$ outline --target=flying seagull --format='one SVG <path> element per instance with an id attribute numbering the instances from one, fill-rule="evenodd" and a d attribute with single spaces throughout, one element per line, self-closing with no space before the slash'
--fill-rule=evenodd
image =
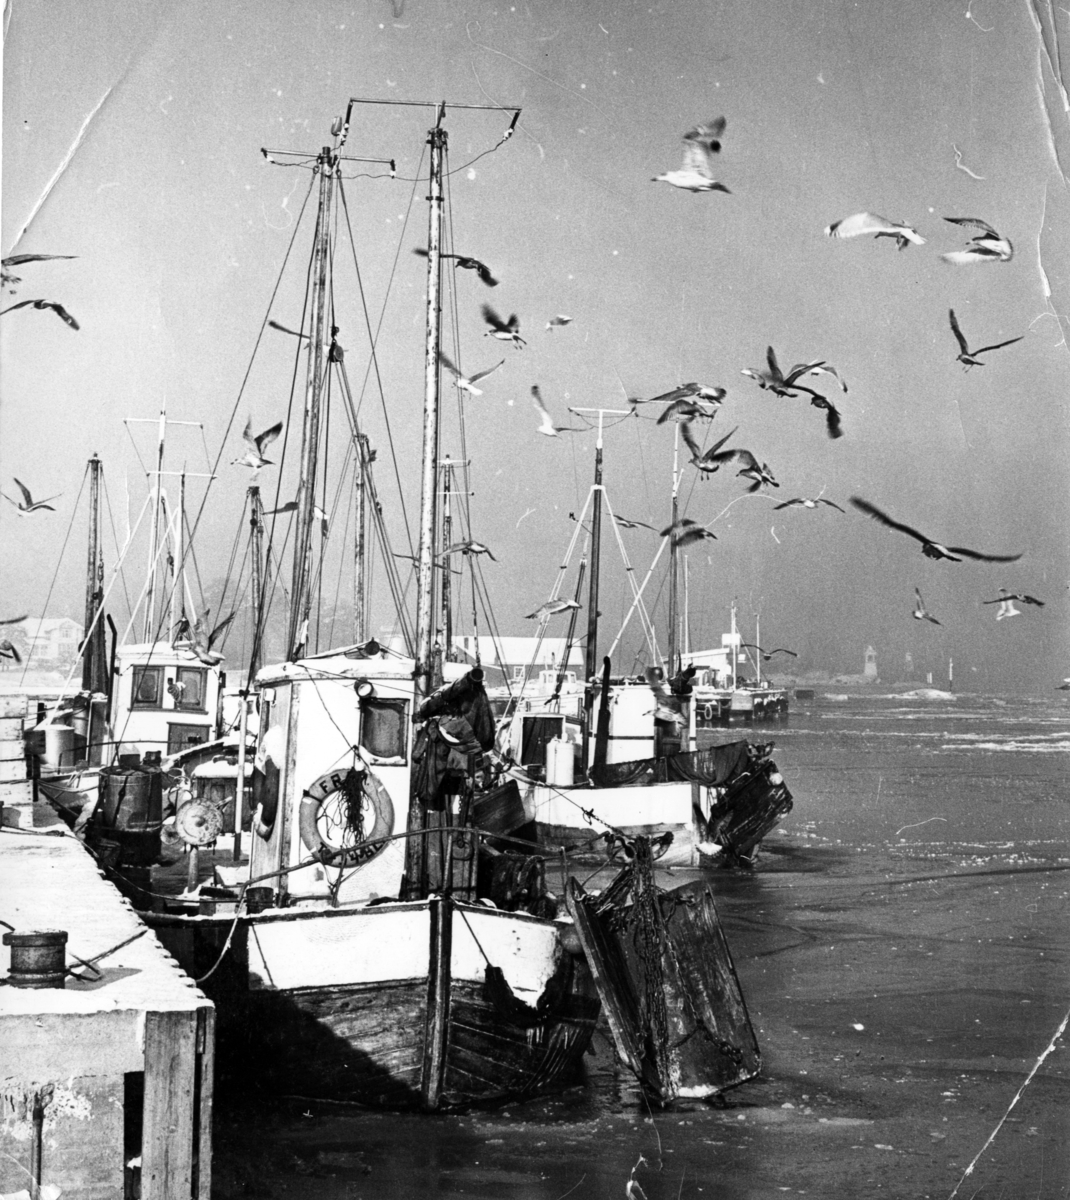
<path id="1" fill-rule="evenodd" d="M 225 656 L 212 648 L 218 638 L 230 624 L 236 614 L 236 610 L 221 621 L 208 633 L 207 622 L 210 609 L 206 609 L 203 616 L 198 616 L 191 629 L 186 621 L 187 630 L 192 650 L 200 662 L 210 666 L 217 665 Z"/>
<path id="2" fill-rule="evenodd" d="M 689 422 L 682 422 L 681 431 L 684 441 L 692 456 L 690 462 L 703 474 L 714 474 L 724 463 L 729 461 L 737 454 L 736 450 L 721 450 L 726 442 L 734 435 L 738 427 L 729 432 L 708 450 L 703 451 L 693 437 Z"/>
<path id="3" fill-rule="evenodd" d="M 482 315 L 485 321 L 490 327 L 483 336 L 492 336 L 498 340 L 511 342 L 518 351 L 526 342 L 519 336 L 519 321 L 516 314 L 511 314 L 507 321 L 503 321 L 488 304 L 484 304 L 481 309 Z"/>
<path id="4" fill-rule="evenodd" d="M 714 157 L 721 149 L 720 139 L 727 122 L 723 116 L 698 125 L 683 135 L 684 153 L 682 169 L 654 176 L 652 181 L 665 182 L 675 187 L 693 192 L 704 192 L 719 191 L 729 194 L 729 189 L 714 179 Z"/>
<path id="5" fill-rule="evenodd" d="M 780 484 L 776 480 L 767 463 L 759 464 L 757 460 L 752 453 L 746 450 L 736 451 L 736 457 L 745 464 L 743 468 L 736 475 L 752 480 L 751 485 L 747 488 L 748 493 L 756 493 L 764 484 L 779 488 Z"/>
<path id="6" fill-rule="evenodd" d="M 996 620 L 998 621 L 1008 617 L 1022 615 L 1021 610 L 1015 608 L 1012 597 L 1004 600 L 999 601 L 999 607 L 996 613 Z"/>
<path id="7" fill-rule="evenodd" d="M 462 268 L 476 271 L 479 279 L 489 287 L 496 287 L 499 281 L 494 278 L 489 268 L 482 262 L 472 257 L 453 253 L 442 253 L 439 258 L 455 260 L 455 268 Z M 424 258 L 429 257 L 429 250 L 422 248 L 415 248 L 413 253 Z"/>
<path id="8" fill-rule="evenodd" d="M 493 561 L 498 561 L 488 546 L 470 539 L 448 545 L 441 553 L 441 557 L 446 557 L 456 553 L 461 553 L 467 556 L 485 554 Z"/>
<path id="9" fill-rule="evenodd" d="M 8 256 L 0 260 L 0 279 L 5 287 L 21 282 L 21 278 L 12 273 L 9 268 L 22 265 L 31 262 L 61 259 L 72 259 L 78 257 L 69 255 L 59 255 L 36 253 L 27 253 Z"/>
<path id="10" fill-rule="evenodd" d="M 810 402 L 811 406 L 824 410 L 826 414 L 826 428 L 828 435 L 832 440 L 843 436 L 841 424 L 841 415 L 838 409 L 825 397 L 806 388 L 800 389 L 809 392 L 811 396 Z"/>
<path id="11" fill-rule="evenodd" d="M 1070 691 L 1070 678 L 1066 678 L 1062 683 L 1055 688 L 1055 690 Z"/>
<path id="12" fill-rule="evenodd" d="M 485 370 L 475 373 L 470 377 L 465 377 L 446 355 L 439 351 L 439 361 L 454 375 L 456 387 L 460 390 L 465 391 L 475 396 L 483 395 L 482 391 L 473 385 L 490 374 L 504 364 L 505 359 Z"/>
<path id="13" fill-rule="evenodd" d="M 945 218 L 946 221 L 957 225 L 980 230 L 979 234 L 971 238 L 971 244 L 965 249 L 943 254 L 940 258 L 953 265 L 968 265 L 976 263 L 1009 262 L 1013 256 L 1013 247 L 1010 241 L 999 234 L 993 227 L 983 220 L 975 218 Z"/>
<path id="14" fill-rule="evenodd" d="M 804 506 L 809 509 L 815 509 L 818 504 L 824 504 L 832 507 L 841 512 L 845 512 L 842 507 L 832 501 L 819 496 L 816 498 L 794 498 L 774 506 L 774 511 L 798 505 Z"/>
<path id="15" fill-rule="evenodd" d="M 300 339 L 308 340 L 310 335 L 294 330 L 272 319 L 268 321 L 269 327 L 296 337 Z"/>
<path id="16" fill-rule="evenodd" d="M 658 532 L 663 537 L 670 537 L 672 547 L 681 548 L 704 539 L 717 540 L 716 535 L 692 519 L 684 517 Z"/>
<path id="17" fill-rule="evenodd" d="M 257 470 L 266 465 L 272 465 L 272 460 L 267 460 L 264 456 L 264 451 L 279 435 L 283 428 L 282 420 L 255 437 L 252 434 L 251 416 L 244 430 L 242 436 L 250 448 L 241 458 L 234 460 L 231 465 L 242 465 Z"/>
<path id="18" fill-rule="evenodd" d="M 795 364 L 785 375 L 779 366 L 773 346 L 767 346 L 767 368 L 744 368 L 740 373 L 753 379 L 765 390 L 772 390 L 777 396 L 788 397 L 798 390 L 806 390 L 796 381 L 804 375 L 815 373 L 818 368 L 824 368 L 829 373 L 835 373 L 832 368 L 826 368 L 824 360 L 817 360 L 807 363 Z"/>
<path id="19" fill-rule="evenodd" d="M 42 510 L 55 511 L 48 501 L 58 498 L 62 493 L 49 497 L 45 500 L 35 501 L 25 484 L 13 477 L 15 483 L 21 491 L 23 499 L 20 503 L 4 493 L 4 497 L 14 504 L 20 516 L 25 516 L 35 511 Z"/>
<path id="20" fill-rule="evenodd" d="M 533 619 L 544 621 L 552 616 L 565 611 L 577 609 L 581 607 L 577 601 L 570 599 L 557 599 L 546 602 L 533 612 L 527 615 L 526 619 Z"/>
<path id="21" fill-rule="evenodd" d="M 0 658 L 11 658 L 16 663 L 21 663 L 21 658 L 17 648 L 7 637 L 0 640 Z"/>
<path id="22" fill-rule="evenodd" d="M 937 625 L 941 625 L 941 622 L 931 615 L 925 608 L 919 589 L 915 588 L 916 603 L 912 615 L 914 619 L 920 620 L 924 620 Z"/>
<path id="23" fill-rule="evenodd" d="M 776 653 L 784 653 L 793 657 L 798 657 L 797 653 L 785 648 L 778 648 L 767 651 L 756 644 L 741 643 L 741 647 L 756 650 L 762 657 L 763 661 L 768 662 Z"/>
<path id="24" fill-rule="evenodd" d="M 641 404 L 672 403 L 684 399 L 692 399 L 714 405 L 719 405 L 727 394 L 726 389 L 709 385 L 702 385 L 693 381 L 682 385 L 670 391 L 645 400 L 628 397 L 628 403 L 635 407 Z"/>
<path id="25" fill-rule="evenodd" d="M 1010 593 L 1005 589 L 1001 587 L 999 597 L 991 600 L 985 600 L 981 602 L 984 604 L 1004 604 L 1016 600 L 1025 604 L 1034 606 L 1043 607 L 1045 602 L 1024 593 L 1019 592 L 1015 593 Z"/>
<path id="26" fill-rule="evenodd" d="M 934 541 L 911 527 L 896 521 L 869 502 L 857 496 L 852 496 L 849 501 L 861 511 L 886 526 L 904 533 L 922 543 L 922 551 L 925 556 L 935 560 L 961 561 L 965 558 L 981 561 L 998 562 L 1013 562 L 1021 558 L 1021 554 L 1002 556 L 991 555 L 978 552 L 962 547 L 946 546 Z"/>
<path id="27" fill-rule="evenodd" d="M 547 322 L 546 329 L 552 332 L 555 327 L 562 327 L 568 325 L 574 319 L 569 316 L 562 314 L 557 314 Z"/>
<path id="28" fill-rule="evenodd" d="M 964 370 L 968 370 L 972 366 L 986 365 L 980 361 L 978 356 L 986 352 L 1007 346 L 1023 339 L 1023 335 L 998 343 L 985 346 L 971 351 L 960 328 L 954 309 L 949 309 L 949 316 L 951 328 L 960 350 L 956 360 L 964 364 Z"/>
<path id="29" fill-rule="evenodd" d="M 269 510 L 264 510 L 264 515 L 283 515 L 292 513 L 297 511 L 298 507 L 297 500 L 284 503 L 280 507 Z M 329 523 L 329 519 L 325 511 L 317 505 L 313 505 L 312 514 L 314 519 L 320 521 L 323 535 L 327 535 Z"/>
<path id="30" fill-rule="evenodd" d="M 695 419 L 713 420 L 722 401 L 710 402 L 699 400 L 680 398 L 672 402 L 661 414 L 657 419 L 657 424 L 663 424 L 670 421 L 689 422 Z"/>
<path id="31" fill-rule="evenodd" d="M 77 331 L 80 327 L 78 321 L 59 303 L 43 299 L 25 300 L 12 305 L 0 311 L 0 315 L 25 307 L 32 307 L 39 310 L 52 309 L 68 326 Z"/>
<path id="32" fill-rule="evenodd" d="M 896 239 L 898 249 L 902 250 L 911 242 L 918 245 L 924 244 L 925 240 L 914 228 L 903 223 L 894 223 L 881 216 L 867 212 L 861 212 L 835 222 L 826 227 L 825 234 L 830 237 L 847 238 L 870 234 L 876 237 L 891 237 Z"/>
<path id="33" fill-rule="evenodd" d="M 580 427 L 565 427 L 557 426 L 553 421 L 541 397 L 540 391 L 537 385 L 532 385 L 531 392 L 535 408 L 540 414 L 542 420 L 536 432 L 549 436 L 558 436 L 561 432 L 580 431 Z"/>
<path id="34" fill-rule="evenodd" d="M 0 625 L 17 624 L 27 619 L 27 614 L 22 615 L 17 617 L 0 619 Z"/>

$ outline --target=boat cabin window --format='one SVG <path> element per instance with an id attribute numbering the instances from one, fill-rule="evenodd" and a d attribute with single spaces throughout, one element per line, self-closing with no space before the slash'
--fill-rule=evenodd
<path id="1" fill-rule="evenodd" d="M 206 692 L 207 670 L 200 668 L 178 667 L 176 673 L 175 709 L 202 711 L 206 709 L 205 696 Z"/>
<path id="2" fill-rule="evenodd" d="M 132 708 L 162 708 L 163 670 L 162 666 L 133 666 Z"/>
<path id="3" fill-rule="evenodd" d="M 385 699 L 377 697 L 368 697 L 361 701 L 360 744 L 374 760 L 401 764 L 406 760 L 409 701 L 402 699 Z"/>
<path id="4" fill-rule="evenodd" d="M 206 742 L 210 731 L 208 726 L 168 722 L 167 756 L 173 755 L 192 746 Z"/>
<path id="5" fill-rule="evenodd" d="M 559 715 L 526 717 L 523 719 L 521 749 L 519 761 L 522 767 L 540 766 L 544 767 L 546 762 L 546 746 L 553 738 L 564 738 L 564 717 Z"/>

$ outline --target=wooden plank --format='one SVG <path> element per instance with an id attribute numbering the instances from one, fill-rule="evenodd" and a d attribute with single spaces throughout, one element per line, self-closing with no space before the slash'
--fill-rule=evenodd
<path id="1" fill-rule="evenodd" d="M 432 901 L 427 1012 L 422 1087 L 422 1101 L 425 1109 L 432 1112 L 439 1107 L 445 1070 L 450 1008 L 452 928 L 453 911 L 452 902 L 447 895 Z"/>
<path id="2" fill-rule="evenodd" d="M 215 1009 L 198 1009 L 197 1045 L 198 1119 L 198 1144 L 195 1200 L 210 1200 L 212 1173 L 212 1129 L 215 1064 Z"/>
<path id="3" fill-rule="evenodd" d="M 192 1194 L 192 1181 L 197 1020 L 197 1010 L 146 1013 L 145 1038 L 145 1077 L 143 1122 L 141 1200 L 189 1200 Z"/>

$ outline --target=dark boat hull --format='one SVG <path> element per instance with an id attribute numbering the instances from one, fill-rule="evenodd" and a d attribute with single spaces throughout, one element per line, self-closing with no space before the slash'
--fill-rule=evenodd
<path id="1" fill-rule="evenodd" d="M 454 904 L 452 949 L 445 975 L 435 972 L 434 909 L 439 900 L 306 915 L 284 910 L 242 918 L 151 915 L 147 917 L 165 946 L 191 974 L 201 979 L 218 960 L 218 968 L 199 985 L 217 1005 L 220 1083 L 247 1086 L 251 1077 L 280 1094 L 343 1100 L 384 1109 L 448 1109 L 497 1103 L 566 1087 L 582 1081 L 582 1061 L 599 1014 L 599 1000 L 585 961 L 563 950 L 561 926 L 524 915 Z M 442 1056 L 433 1056 L 435 989 L 444 993 Z M 478 945 L 505 968 L 489 972 Z M 229 951 L 219 957 L 234 924 Z M 319 974 L 323 986 L 306 985 Z"/>

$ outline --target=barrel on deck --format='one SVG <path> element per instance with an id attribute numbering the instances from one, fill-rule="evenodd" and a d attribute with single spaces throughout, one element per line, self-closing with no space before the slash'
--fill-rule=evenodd
<path id="1" fill-rule="evenodd" d="M 98 827 L 103 836 L 118 843 L 121 849 L 121 863 L 133 866 L 150 866 L 157 860 L 161 849 L 162 805 L 162 777 L 159 771 L 148 771 L 135 767 L 108 768 L 102 772 L 103 788 Z"/>
<path id="2" fill-rule="evenodd" d="M 23 932 L 4 932 L 2 942 L 11 948 L 10 971 L 7 981 L 11 986 L 19 988 L 64 988 L 66 971 L 65 958 L 68 933 L 62 930 L 40 930 Z"/>

